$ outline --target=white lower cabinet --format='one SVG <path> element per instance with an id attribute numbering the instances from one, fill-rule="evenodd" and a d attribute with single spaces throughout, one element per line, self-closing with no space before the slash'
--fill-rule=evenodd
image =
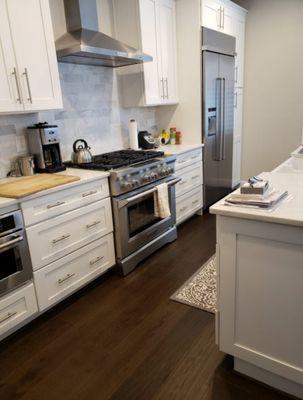
<path id="1" fill-rule="evenodd" d="M 200 186 L 181 196 L 177 199 L 177 203 L 176 208 L 177 217 L 176 221 L 178 225 L 180 223 L 182 222 L 201 209 L 203 204 L 202 193 L 203 186 L 201 184 Z"/>
<path id="2" fill-rule="evenodd" d="M 58 302 L 111 267 L 115 262 L 115 254 L 114 249 L 113 234 L 111 233 L 64 257 L 35 272 L 34 273 L 34 279 L 40 312 L 45 309 Z"/>
<path id="3" fill-rule="evenodd" d="M 192 216 L 203 208 L 203 166 L 202 162 L 203 158 L 202 147 L 195 149 L 176 155 L 176 165 L 175 163 L 176 175 L 182 179 L 176 186 L 176 223 L 179 224 Z"/>
<path id="4" fill-rule="evenodd" d="M 35 292 L 33 283 L 30 283 L 10 293 L 5 296 L 0 298 L 0 337 L 10 330 L 14 328 L 34 315 L 38 310 Z"/>
<path id="5" fill-rule="evenodd" d="M 61 215 L 28 228 L 26 229 L 33 268 L 34 271 L 46 265 L 91 242 L 96 239 L 109 233 L 113 230 L 113 227 L 110 197 Z"/>

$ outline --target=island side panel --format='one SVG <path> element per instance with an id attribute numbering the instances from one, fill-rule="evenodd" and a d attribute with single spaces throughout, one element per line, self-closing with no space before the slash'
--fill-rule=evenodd
<path id="1" fill-rule="evenodd" d="M 219 345 L 221 350 L 240 359 L 278 375 L 303 385 L 303 228 L 222 216 L 217 216 L 217 235 L 219 290 Z"/>

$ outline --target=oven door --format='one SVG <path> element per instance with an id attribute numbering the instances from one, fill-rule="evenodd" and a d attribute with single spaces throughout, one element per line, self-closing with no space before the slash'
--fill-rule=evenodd
<path id="1" fill-rule="evenodd" d="M 24 230 L 20 230 L 12 234 L 0 238 L 0 296 L 29 280 L 32 276 L 30 257 Z"/>
<path id="2" fill-rule="evenodd" d="M 154 193 L 157 189 L 157 184 L 153 184 L 139 189 L 115 198 L 113 198 L 113 206 L 115 226 L 116 254 L 118 259 L 122 259 L 131 254 L 152 240 L 166 231 L 171 227 L 175 225 L 176 220 L 175 197 L 175 185 L 181 178 L 174 178 L 165 181 L 168 185 L 168 193 L 171 215 L 166 218 L 160 218 L 155 215 Z"/>

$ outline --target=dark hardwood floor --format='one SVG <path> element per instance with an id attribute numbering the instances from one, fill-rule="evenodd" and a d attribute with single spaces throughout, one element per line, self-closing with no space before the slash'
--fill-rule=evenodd
<path id="1" fill-rule="evenodd" d="M 196 216 L 179 228 L 179 240 L 157 252 L 125 279 L 108 273 L 0 344 L 0 399 L 45 400 L 72 400 L 76 399 L 99 400 L 162 400 L 167 399 L 198 400 L 250 400 L 254 399 L 271 400 L 286 399 L 287 397 L 232 372 L 232 359 L 219 352 L 214 343 L 214 315 L 170 300 L 170 296 L 215 252 L 215 218 L 208 214 L 202 217 Z"/>

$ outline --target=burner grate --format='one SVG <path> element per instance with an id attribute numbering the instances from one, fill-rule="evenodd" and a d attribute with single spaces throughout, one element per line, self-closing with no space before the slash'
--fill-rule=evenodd
<path id="1" fill-rule="evenodd" d="M 95 170 L 99 169 L 106 170 L 114 169 L 130 165 L 165 155 L 163 151 L 151 151 L 129 150 L 121 150 L 102 154 L 93 156 L 93 160 L 91 163 L 76 165 L 71 162 L 65 162 L 64 164 L 68 167 L 75 167 L 85 169 L 91 169 Z"/>

